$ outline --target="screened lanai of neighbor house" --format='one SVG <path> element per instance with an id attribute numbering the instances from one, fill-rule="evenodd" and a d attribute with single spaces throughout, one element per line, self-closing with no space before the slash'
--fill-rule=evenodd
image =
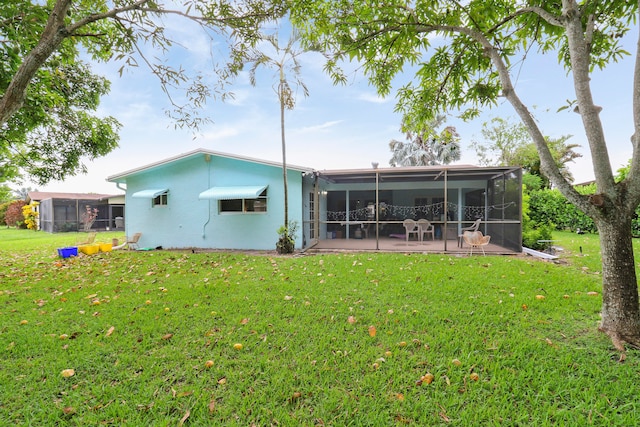
<path id="1" fill-rule="evenodd" d="M 347 170 L 316 171 L 305 178 L 305 202 L 303 231 L 307 245 L 317 249 L 386 250 L 438 252 L 468 252 L 469 248 L 462 237 L 463 228 L 471 226 L 479 219 L 478 230 L 492 238 L 484 250 L 495 253 L 520 253 L 522 249 L 522 214 L 521 169 L 517 167 L 430 166 L 426 167 L 406 167 Z M 407 235 L 403 223 L 404 219 L 427 220 L 433 226 L 431 235 Z"/>

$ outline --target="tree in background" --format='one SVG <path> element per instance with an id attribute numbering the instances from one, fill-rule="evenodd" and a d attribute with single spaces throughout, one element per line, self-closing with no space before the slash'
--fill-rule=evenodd
<path id="1" fill-rule="evenodd" d="M 284 47 L 280 47 L 277 34 L 263 36 L 267 45 L 259 45 L 250 51 L 247 61 L 252 64 L 249 73 L 251 85 L 255 86 L 257 82 L 256 74 L 260 66 L 276 70 L 277 83 L 274 88 L 279 101 L 280 109 L 280 117 L 282 164 L 284 195 L 284 224 L 278 231 L 280 237 L 276 246 L 280 253 L 293 253 L 295 246 L 295 236 L 296 224 L 290 224 L 288 213 L 288 189 L 285 130 L 285 111 L 294 109 L 296 102 L 296 96 L 290 84 L 290 80 L 296 88 L 300 88 L 305 98 L 309 94 L 308 90 L 301 78 L 301 68 L 298 57 L 306 52 L 299 47 L 299 35 L 294 32 Z M 271 49 L 271 55 L 265 51 Z"/>
<path id="2" fill-rule="evenodd" d="M 93 1 L 76 0 L 26 1 L 9 0 L 0 2 L 0 130 L 0 182 L 17 179 L 24 171 L 41 184 L 85 171 L 82 159 L 103 156 L 117 147 L 119 124 L 113 117 L 102 117 L 92 114 L 97 109 L 100 97 L 109 91 L 109 82 L 91 72 L 89 64 L 80 60 L 80 51 L 92 61 L 115 61 L 122 64 L 120 71 L 143 64 L 150 69 L 169 98 L 172 107 L 166 113 L 179 126 L 197 127 L 207 119 L 198 114 L 207 98 L 225 97 L 224 83 L 230 80 L 241 67 L 246 49 L 258 39 L 260 25 L 281 15 L 280 3 L 255 0 L 210 2 L 198 0 L 170 9 L 151 0 Z M 182 66 L 172 67 L 163 56 L 168 54 L 175 43 L 167 33 L 164 20 L 170 17 L 201 28 L 205 33 L 227 41 L 230 52 L 228 61 L 214 70 L 217 81 L 211 84 L 203 74 L 189 74 Z"/>
<path id="3" fill-rule="evenodd" d="M 545 188 L 550 186 L 548 178 L 544 175 L 541 169 L 540 157 L 535 144 L 532 140 L 527 128 L 522 122 L 512 123 L 506 119 L 497 117 L 483 123 L 481 132 L 484 142 L 471 141 L 479 160 L 480 165 L 521 166 L 525 172 L 542 177 Z M 580 145 L 566 143 L 572 136 L 562 136 L 556 139 L 545 137 L 546 144 L 562 176 L 569 182 L 573 182 L 573 177 L 567 165 L 582 155 L 573 150 Z"/>
<path id="4" fill-rule="evenodd" d="M 461 158 L 460 141 L 460 137 L 455 128 L 451 126 L 446 127 L 438 133 L 437 128 L 441 126 L 445 120 L 445 116 L 442 115 L 437 117 L 431 122 L 429 126 L 418 131 L 409 130 L 407 124 L 403 123 L 402 128 L 406 133 L 406 138 L 409 142 L 404 142 L 393 140 L 389 143 L 389 147 L 392 152 L 392 157 L 389 163 L 392 167 L 401 166 L 427 166 L 445 164 L 449 164 Z"/>
<path id="5" fill-rule="evenodd" d="M 629 54 L 620 43 L 633 25 L 637 32 L 638 3 L 619 0 L 593 1 L 562 0 L 553 2 L 502 0 L 438 1 L 413 3 L 402 0 L 391 0 L 374 5 L 366 0 L 331 3 L 321 0 L 290 0 L 292 20 L 302 29 L 309 45 L 336 55 L 327 65 L 329 72 L 340 75 L 342 71 L 335 67 L 344 59 L 359 61 L 365 73 L 381 95 L 390 94 L 396 77 L 411 66 L 415 73 L 412 80 L 399 89 L 397 109 L 413 122 L 426 124 L 439 114 L 458 110 L 462 118 L 473 119 L 484 109 L 494 106 L 499 98 L 508 102 L 526 127 L 540 157 L 540 170 L 567 199 L 594 220 L 599 231 L 602 256 L 603 302 L 599 329 L 610 336 L 616 348 L 623 352 L 625 343 L 640 347 L 640 308 L 632 242 L 631 223 L 640 200 L 640 72 L 634 72 L 632 81 L 624 82 L 612 77 L 610 91 L 620 82 L 633 88 L 633 157 L 627 179 L 615 182 L 600 114 L 602 107 L 595 104 L 591 86 L 591 73 Z M 531 49 L 559 60 L 558 72 L 565 76 L 570 69 L 576 99 L 570 102 L 581 118 L 591 154 L 597 193 L 587 196 L 577 191 L 561 172 L 544 135 L 530 108 L 520 98 L 514 84 L 516 74 L 527 65 L 526 58 Z M 640 43 L 634 57 L 640 62 Z M 545 67 L 545 76 L 555 71 Z M 548 96 L 551 103 L 554 94 L 550 92 Z"/>

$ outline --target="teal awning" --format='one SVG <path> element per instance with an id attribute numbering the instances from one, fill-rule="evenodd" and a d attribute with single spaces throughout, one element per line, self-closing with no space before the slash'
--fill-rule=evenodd
<path id="1" fill-rule="evenodd" d="M 153 199 L 162 194 L 168 192 L 168 189 L 164 188 L 165 189 L 149 189 L 136 192 L 132 194 L 133 199 L 134 198 L 142 198 Z"/>
<path id="2" fill-rule="evenodd" d="M 266 184 L 261 186 L 240 186 L 218 187 L 213 187 L 199 194 L 199 199 L 203 200 L 210 199 L 222 200 L 243 199 L 254 199 L 260 196 L 260 194 L 267 188 Z"/>

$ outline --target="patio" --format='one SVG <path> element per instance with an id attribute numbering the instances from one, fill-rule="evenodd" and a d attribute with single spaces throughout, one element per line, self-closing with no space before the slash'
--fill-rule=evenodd
<path id="1" fill-rule="evenodd" d="M 321 250 L 402 251 L 465 254 L 469 252 L 469 246 L 459 247 L 458 239 L 463 229 L 480 220 L 479 232 L 491 236 L 491 241 L 484 249 L 487 254 L 516 254 L 522 252 L 521 209 L 521 169 L 516 167 L 428 166 L 416 167 L 324 171 L 316 173 L 313 185 L 309 185 L 308 209 L 305 214 L 304 230 L 309 249 Z M 429 221 L 433 226 L 433 239 L 417 241 L 415 233 L 406 243 L 403 223 L 405 219 Z"/>
<path id="2" fill-rule="evenodd" d="M 469 246 L 463 243 L 463 247 L 459 247 L 456 239 L 450 239 L 446 240 L 446 251 L 445 249 L 445 240 L 425 240 L 421 242 L 412 239 L 408 243 L 404 240 L 399 238 L 380 237 L 376 246 L 376 238 L 351 239 L 329 239 L 319 240 L 317 244 L 307 249 L 312 252 L 316 251 L 320 252 L 325 251 L 360 251 L 405 252 L 436 253 L 443 253 L 461 255 L 469 255 Z M 484 249 L 487 255 L 511 255 L 521 253 L 490 242 Z M 474 249 L 473 254 L 482 256 L 482 250 L 478 249 Z"/>

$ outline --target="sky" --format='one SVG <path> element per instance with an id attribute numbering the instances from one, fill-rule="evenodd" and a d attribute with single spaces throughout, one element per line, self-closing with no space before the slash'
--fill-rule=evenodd
<path id="1" fill-rule="evenodd" d="M 111 93 L 103 98 L 98 114 L 112 116 L 122 123 L 119 147 L 109 154 L 93 161 L 85 161 L 89 173 L 42 185 L 26 182 L 22 186 L 43 191 L 121 194 L 115 184 L 106 181 L 107 177 L 199 148 L 281 162 L 280 118 L 279 103 L 273 88 L 276 78 L 275 71 L 266 70 L 258 74 L 256 87 L 250 85 L 247 73 L 241 74 L 231 88 L 234 98 L 225 102 L 210 101 L 204 113 L 213 121 L 198 131 L 176 129 L 164 112 L 170 103 L 155 77 L 144 67 L 128 70 L 120 77 L 118 71 L 120 63 L 94 64 L 93 71 L 111 80 Z M 400 130 L 401 114 L 395 112 L 395 94 L 381 98 L 355 64 L 344 64 L 350 75 L 347 84 L 335 86 L 323 70 L 324 58 L 316 53 L 306 53 L 299 58 L 302 66 L 300 76 L 310 91 L 306 99 L 299 91 L 295 108 L 286 112 L 287 163 L 317 169 L 370 168 L 373 161 L 387 167 L 391 156 L 388 144 L 392 139 L 407 141 Z M 574 99 L 572 81 L 553 56 L 538 56 L 531 53 L 517 70 L 515 88 L 521 98 L 534 112 L 545 135 L 555 138 L 565 135 L 574 135 L 568 142 L 581 145 L 575 150 L 584 156 L 569 165 L 576 184 L 593 179 L 591 158 L 579 114 L 566 111 L 556 112 L 569 99 Z M 633 133 L 631 104 L 633 59 L 630 57 L 593 75 L 592 86 L 595 102 L 603 107 L 601 115 L 608 143 L 610 158 L 614 171 L 625 165 L 633 153 L 629 137 Z M 186 50 L 176 48 L 169 58 L 173 63 L 206 71 L 212 59 L 219 60 L 220 45 L 213 43 L 199 30 L 177 25 L 172 28 L 173 35 Z M 496 116 L 517 121 L 514 109 L 502 100 L 497 107 L 486 111 L 478 118 L 466 123 L 454 116 L 448 117 L 445 126 L 455 126 L 461 137 L 462 159 L 454 164 L 474 165 L 479 162 L 471 141 L 482 141 L 482 123 Z M 634 52 L 634 34 L 628 40 L 627 51 Z M 406 73 L 397 80 L 410 79 L 412 74 Z"/>

